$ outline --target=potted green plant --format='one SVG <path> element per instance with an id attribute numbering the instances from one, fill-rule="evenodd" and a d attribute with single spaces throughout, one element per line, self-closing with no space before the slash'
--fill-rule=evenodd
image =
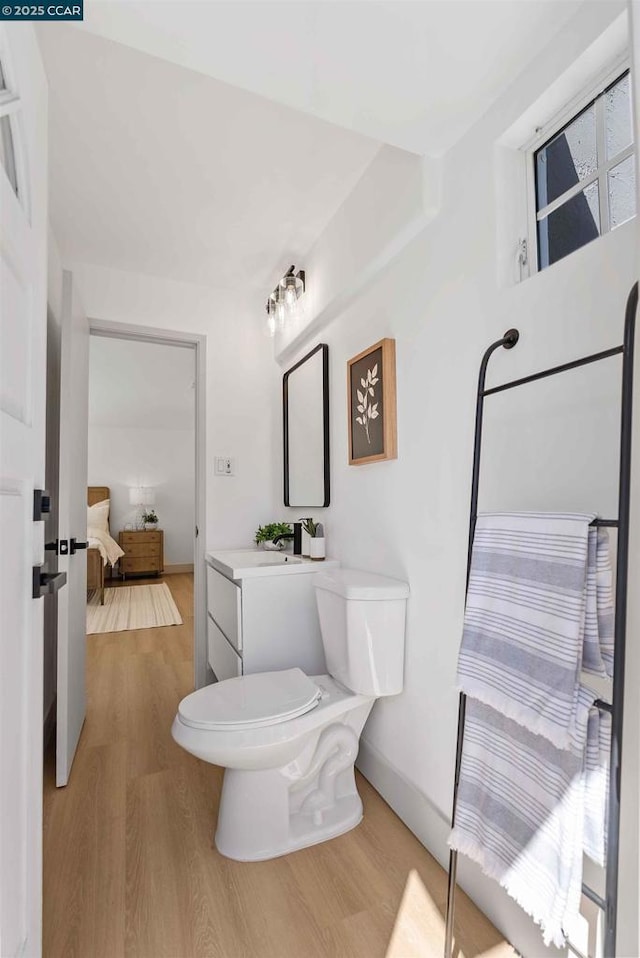
<path id="1" fill-rule="evenodd" d="M 275 544 L 273 540 L 279 536 L 292 536 L 292 529 L 290 524 L 286 522 L 274 522 L 259 527 L 255 534 L 254 540 L 257 546 L 269 550 L 278 550 L 283 549 L 286 543 L 286 539 L 281 539 Z"/>
<path id="2" fill-rule="evenodd" d="M 325 559 L 325 544 L 323 526 L 311 518 L 304 518 L 302 522 L 304 530 L 309 537 L 309 555 L 312 560 L 321 561 Z"/>
<path id="3" fill-rule="evenodd" d="M 158 518 L 155 510 L 151 509 L 144 512 L 142 518 L 144 529 L 148 531 L 157 529 L 158 523 Z"/>

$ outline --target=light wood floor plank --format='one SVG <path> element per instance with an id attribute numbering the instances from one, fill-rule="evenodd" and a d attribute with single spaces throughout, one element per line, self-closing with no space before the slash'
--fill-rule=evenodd
<path id="1" fill-rule="evenodd" d="M 182 626 L 89 636 L 87 647 L 88 713 L 68 787 L 56 790 L 52 752 L 46 759 L 44 831 L 44 958 L 432 958 L 442 956 L 446 875 L 364 778 L 357 776 L 366 814 L 362 825 L 345 836 L 273 861 L 247 864 L 230 861 L 216 851 L 213 841 L 223 770 L 199 761 L 174 744 L 169 731 L 179 700 L 192 689 L 193 598 L 192 575 L 179 573 L 166 578 L 184 621 Z M 512 958 L 514 953 L 484 916 L 460 892 L 456 958 Z"/>

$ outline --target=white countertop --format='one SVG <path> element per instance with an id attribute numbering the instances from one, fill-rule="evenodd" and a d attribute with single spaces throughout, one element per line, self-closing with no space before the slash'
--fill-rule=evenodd
<path id="1" fill-rule="evenodd" d="M 306 557 L 296 556 L 286 552 L 280 552 L 257 549 L 238 549 L 234 550 L 218 550 L 205 553 L 205 559 L 208 564 L 228 578 L 238 580 L 254 577 L 277 576 L 315 573 L 330 568 L 337 568 L 340 564 L 338 560 L 329 557 L 323 560 L 312 560 Z"/>

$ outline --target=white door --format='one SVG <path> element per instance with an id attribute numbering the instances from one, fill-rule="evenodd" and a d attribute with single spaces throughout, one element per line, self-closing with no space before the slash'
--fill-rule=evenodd
<path id="1" fill-rule="evenodd" d="M 33 598 L 33 567 L 44 562 L 44 521 L 34 521 L 34 490 L 43 487 L 45 468 L 46 288 L 47 260 L 47 87 L 35 34 L 30 24 L 0 26 L 0 381 L 0 956 L 38 956 L 41 952 L 43 681 L 43 598 Z"/>
<path id="2" fill-rule="evenodd" d="M 67 573 L 67 587 L 60 592 L 58 600 L 58 627 L 56 783 L 60 787 L 67 784 L 85 716 L 86 703 L 85 690 L 86 596 L 87 573 L 86 542 L 87 520 L 87 477 L 89 334 L 88 322 L 71 273 L 63 271 L 61 320 L 59 488 L 58 493 L 58 527 L 60 540 L 65 546 L 58 558 L 58 569 Z M 81 543 L 80 548 L 74 548 L 74 543 Z"/>

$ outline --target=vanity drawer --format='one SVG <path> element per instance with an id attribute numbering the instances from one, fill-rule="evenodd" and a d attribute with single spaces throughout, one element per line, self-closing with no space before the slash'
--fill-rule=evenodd
<path id="1" fill-rule="evenodd" d="M 209 614 L 207 618 L 208 626 L 208 661 L 218 681 L 242 675 L 242 659 L 229 643 Z"/>
<path id="2" fill-rule="evenodd" d="M 210 615 L 234 648 L 241 652 L 242 645 L 241 588 L 211 567 L 207 565 L 207 608 Z"/>

